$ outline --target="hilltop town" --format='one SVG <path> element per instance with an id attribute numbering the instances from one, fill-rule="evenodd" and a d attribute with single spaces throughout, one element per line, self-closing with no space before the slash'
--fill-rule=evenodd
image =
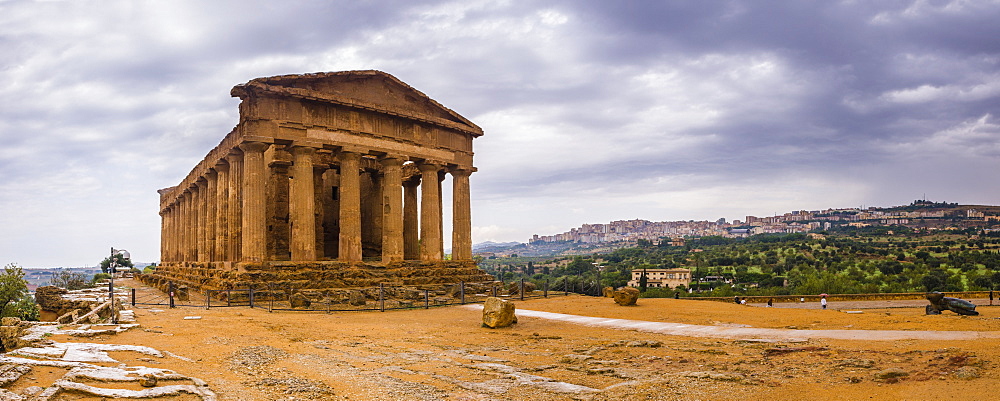
<path id="1" fill-rule="evenodd" d="M 723 218 L 713 221 L 669 221 L 655 222 L 639 219 L 614 221 L 606 224 L 586 224 L 563 233 L 551 235 L 534 235 L 528 242 L 530 248 L 545 248 L 552 243 L 568 243 L 588 245 L 615 243 L 635 244 L 639 240 L 658 241 L 662 238 L 670 239 L 715 236 L 730 238 L 740 238 L 758 234 L 799 233 L 855 228 L 897 226 L 917 230 L 937 230 L 979 228 L 991 230 L 1000 225 L 1000 206 L 976 205 L 960 205 L 953 203 L 917 200 L 909 205 L 889 207 L 841 208 L 812 211 L 799 210 L 768 217 L 746 216 L 745 220 L 735 220 L 729 223 Z"/>

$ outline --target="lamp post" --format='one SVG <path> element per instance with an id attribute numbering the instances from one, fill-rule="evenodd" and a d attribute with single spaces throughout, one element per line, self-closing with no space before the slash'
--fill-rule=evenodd
<path id="1" fill-rule="evenodd" d="M 116 255 L 121 255 L 125 260 L 130 260 L 130 255 L 128 251 L 123 249 L 116 250 L 112 246 L 109 267 L 110 276 L 109 289 L 109 299 L 111 303 L 110 306 L 112 313 L 112 323 L 117 324 L 118 318 L 117 310 L 115 309 L 114 286 L 114 278 L 116 271 L 117 264 L 116 261 Z"/>

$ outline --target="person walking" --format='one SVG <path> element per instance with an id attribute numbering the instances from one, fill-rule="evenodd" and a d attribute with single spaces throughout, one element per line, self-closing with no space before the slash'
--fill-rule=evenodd
<path id="1" fill-rule="evenodd" d="M 821 303 L 822 309 L 827 309 L 827 299 L 825 295 L 821 297 Z"/>
<path id="2" fill-rule="evenodd" d="M 993 290 L 990 290 L 989 297 L 990 302 L 990 306 L 994 305 L 993 304 L 994 297 L 994 293 Z"/>
<path id="3" fill-rule="evenodd" d="M 769 298 L 767 302 L 767 307 L 772 307 L 773 305 L 773 298 Z"/>
<path id="4" fill-rule="evenodd" d="M 738 296 L 734 296 L 734 301 L 736 304 L 740 304 L 740 298 Z"/>

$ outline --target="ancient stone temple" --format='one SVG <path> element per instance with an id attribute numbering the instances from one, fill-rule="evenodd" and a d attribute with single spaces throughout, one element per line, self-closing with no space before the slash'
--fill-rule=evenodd
<path id="1" fill-rule="evenodd" d="M 169 280 L 200 288 L 223 289 L 264 281 L 280 281 L 301 288 L 351 287 L 393 282 L 405 285 L 489 280 L 472 262 L 470 193 L 469 178 L 474 171 L 472 142 L 484 132 L 472 122 L 387 73 L 376 71 L 350 71 L 260 78 L 235 86 L 230 94 L 241 99 L 239 124 L 176 186 L 160 190 L 161 265 L 153 279 Z M 452 222 L 443 221 L 442 185 L 452 185 Z M 445 260 L 443 234 L 448 227 L 452 229 L 451 260 Z"/>

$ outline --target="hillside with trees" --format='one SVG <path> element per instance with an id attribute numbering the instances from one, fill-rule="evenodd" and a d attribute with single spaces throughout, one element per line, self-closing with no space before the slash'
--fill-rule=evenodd
<path id="1" fill-rule="evenodd" d="M 479 267 L 505 281 L 526 280 L 541 286 L 548 282 L 549 288 L 593 288 L 625 286 L 635 269 L 670 268 L 680 267 L 690 269 L 694 279 L 690 288 L 680 288 L 686 296 L 774 295 L 836 293 L 870 293 L 989 290 L 1000 286 L 1000 233 L 968 229 L 927 233 L 899 227 L 845 227 L 839 231 L 814 234 L 767 234 L 741 238 L 705 237 L 688 240 L 684 246 L 671 246 L 668 241 L 639 241 L 638 246 L 582 256 L 560 257 L 495 257 L 483 259 Z M 644 296 L 673 296 L 673 290 L 648 288 Z"/>

